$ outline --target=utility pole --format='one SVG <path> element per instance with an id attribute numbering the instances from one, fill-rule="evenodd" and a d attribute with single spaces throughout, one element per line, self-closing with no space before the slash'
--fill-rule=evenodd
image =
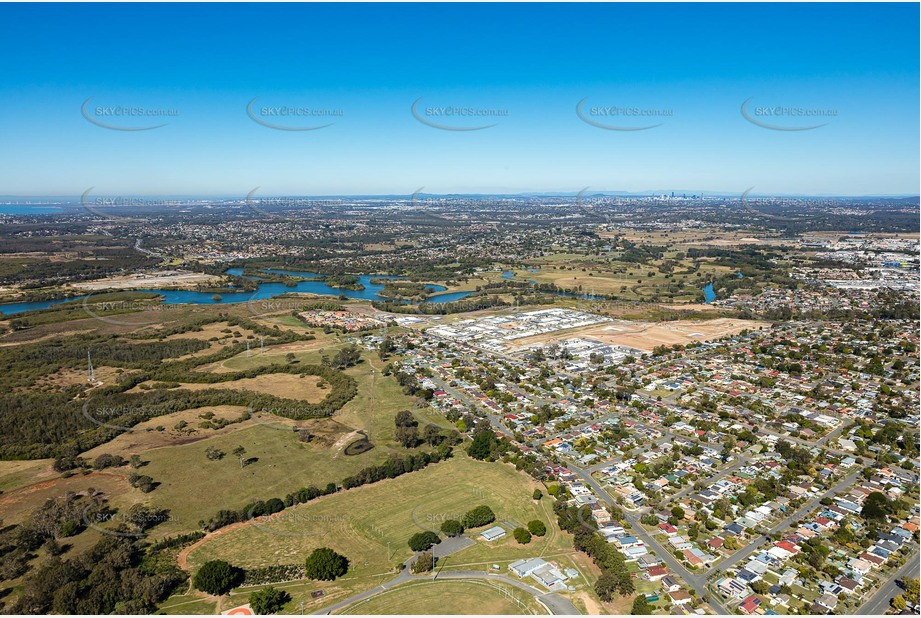
<path id="1" fill-rule="evenodd" d="M 96 379 L 94 370 L 91 359 L 91 354 L 90 350 L 87 351 L 88 367 L 88 382 L 96 382 Z"/>

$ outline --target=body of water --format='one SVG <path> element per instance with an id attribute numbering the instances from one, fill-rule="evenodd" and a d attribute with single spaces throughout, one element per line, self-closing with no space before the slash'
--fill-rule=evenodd
<path id="1" fill-rule="evenodd" d="M 29 311 L 45 309 L 55 305 L 70 301 L 81 301 L 85 296 L 80 297 L 32 302 L 23 302 L 0 304 L 0 315 L 10 315 Z"/>
<path id="2" fill-rule="evenodd" d="M 711 282 L 702 288 L 705 296 L 705 303 L 709 303 L 716 299 L 716 295 L 713 288 L 713 283 Z"/>
<path id="3" fill-rule="evenodd" d="M 158 294 L 163 297 L 162 304 L 231 304 L 255 300 L 263 300 L 294 292 L 310 293 L 337 297 L 341 295 L 351 299 L 372 300 L 387 300 L 379 294 L 383 289 L 383 284 L 372 284 L 369 280 L 381 278 L 396 279 L 402 278 L 379 275 L 360 275 L 359 282 L 364 286 L 365 290 L 352 290 L 335 288 L 320 281 L 302 281 L 292 288 L 282 283 L 261 283 L 255 292 L 246 291 L 221 293 L 219 300 L 214 300 L 215 293 L 186 290 L 173 290 L 141 289 L 133 291 Z M 27 311 L 44 309 L 61 303 L 86 298 L 83 296 L 76 298 L 34 302 L 25 302 L 0 304 L 0 313 L 10 315 Z M 455 292 L 431 295 L 426 302 L 437 303 L 453 302 L 468 296 L 472 292 Z M 321 277 L 318 273 L 272 269 L 264 272 L 312 278 Z M 442 292 L 448 288 L 438 285 L 427 285 L 429 292 Z M 227 271 L 231 275 L 242 276 L 243 268 L 234 268 Z"/>
<path id="4" fill-rule="evenodd" d="M 53 205 L 11 204 L 0 204 L 0 214 L 11 215 L 37 215 L 54 214 L 63 212 L 63 207 Z"/>

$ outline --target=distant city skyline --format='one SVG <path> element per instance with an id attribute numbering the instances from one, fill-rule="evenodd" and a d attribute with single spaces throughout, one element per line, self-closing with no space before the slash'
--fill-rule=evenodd
<path id="1" fill-rule="evenodd" d="M 739 195 L 751 186 L 753 196 L 817 197 L 914 196 L 920 192 L 918 4 L 841 4 L 613 4 L 203 5 L 1 5 L 3 81 L 0 86 L 4 147 L 0 153 L 0 194 L 19 197 L 79 196 L 91 186 L 98 195 L 242 197 L 258 186 L 260 195 L 365 196 L 438 195 L 490 195 L 595 193 Z"/>
<path id="2" fill-rule="evenodd" d="M 667 189 L 631 192 L 605 189 L 583 191 L 569 190 L 532 192 L 526 191 L 511 193 L 460 193 L 456 192 L 438 193 L 425 191 L 410 193 L 348 193 L 310 194 L 293 192 L 287 193 L 261 194 L 251 199 L 256 200 L 277 197 L 381 199 L 408 199 L 426 197 L 488 198 L 492 197 L 527 198 L 577 197 L 581 194 L 585 197 L 602 196 L 607 197 L 640 198 L 658 198 L 662 197 L 687 199 L 696 198 L 700 199 L 719 198 L 725 199 L 740 198 L 744 192 L 735 192 Z M 919 193 L 868 194 L 862 195 L 763 193 L 756 191 L 746 192 L 748 197 L 814 199 L 819 198 L 864 199 L 879 198 L 904 198 L 919 197 Z M 182 199 L 203 201 L 245 199 L 245 194 L 187 194 L 167 193 L 153 194 L 125 193 L 118 196 L 124 198 L 132 198 L 157 197 L 163 199 Z M 79 202 L 81 195 L 0 195 L 0 203 L 35 200 L 50 200 Z M 110 197 L 116 194 L 111 193 L 95 195 L 92 197 Z"/>

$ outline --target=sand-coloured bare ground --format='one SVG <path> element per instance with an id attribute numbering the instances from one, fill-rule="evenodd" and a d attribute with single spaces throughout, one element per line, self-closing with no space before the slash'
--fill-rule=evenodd
<path id="1" fill-rule="evenodd" d="M 221 277 L 199 273 L 181 272 L 175 274 L 159 273 L 153 273 L 149 275 L 134 275 L 113 277 L 91 281 L 72 283 L 71 287 L 87 290 L 152 288 L 163 287 L 192 287 L 205 283 L 220 283 Z"/>
<path id="2" fill-rule="evenodd" d="M 105 366 L 94 367 L 94 374 L 96 382 L 89 382 L 88 368 L 79 370 L 68 368 L 64 368 L 54 373 L 39 377 L 29 388 L 23 390 L 44 392 L 61 391 L 68 387 L 76 385 L 97 386 L 100 382 L 104 385 L 113 385 L 122 373 L 116 368 Z"/>
<path id="3" fill-rule="evenodd" d="M 263 375 L 226 382 L 210 383 L 180 383 L 179 388 L 190 390 L 221 389 L 230 390 L 245 390 L 273 395 L 277 397 L 301 400 L 313 403 L 317 403 L 323 400 L 331 390 L 322 377 L 311 375 L 300 375 L 283 373 Z M 145 390 L 139 385 L 127 392 L 141 392 Z M 154 385 L 150 381 L 141 384 Z"/>
<path id="4" fill-rule="evenodd" d="M 762 322 L 729 318 L 719 318 L 710 320 L 683 320 L 653 323 L 622 320 L 570 330 L 544 334 L 516 341 L 516 349 L 540 343 L 545 344 L 578 337 L 589 338 L 610 344 L 626 346 L 648 352 L 661 345 L 685 344 L 694 341 L 707 341 L 738 333 L 746 329 L 757 329 L 766 325 Z"/>

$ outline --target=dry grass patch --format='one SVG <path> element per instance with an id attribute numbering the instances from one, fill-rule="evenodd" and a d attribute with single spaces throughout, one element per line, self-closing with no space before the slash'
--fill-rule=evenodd
<path id="1" fill-rule="evenodd" d="M 323 378 L 314 375 L 277 373 L 261 375 L 251 378 L 244 378 L 232 381 L 212 383 L 180 383 L 179 388 L 195 391 L 208 389 L 245 390 L 272 395 L 278 397 L 306 401 L 310 403 L 317 403 L 323 400 L 330 392 L 330 387 Z M 157 382 L 147 381 L 132 388 L 127 392 L 145 392 L 141 384 L 153 385 Z"/>
<path id="2" fill-rule="evenodd" d="M 64 368 L 54 373 L 39 377 L 30 387 L 21 390 L 46 392 L 63 391 L 69 387 L 77 385 L 91 386 L 88 380 L 88 374 L 86 369 L 79 370 L 68 368 Z M 95 366 L 94 371 L 95 378 L 104 385 L 109 386 L 115 384 L 117 378 L 124 373 L 116 368 L 105 366 Z"/>
<path id="3" fill-rule="evenodd" d="M 248 427 L 257 423 L 255 419 L 232 424 L 219 429 L 201 428 L 200 424 L 207 420 L 202 415 L 213 414 L 213 420 L 225 419 L 230 420 L 238 418 L 248 409 L 243 406 L 225 406 L 211 406 L 186 410 L 153 418 L 134 426 L 131 431 L 125 432 L 108 442 L 83 453 L 82 456 L 91 459 L 105 453 L 120 455 L 127 459 L 132 454 L 142 454 L 151 449 L 188 444 Z M 184 422 L 186 426 L 180 430 L 177 426 Z"/>

